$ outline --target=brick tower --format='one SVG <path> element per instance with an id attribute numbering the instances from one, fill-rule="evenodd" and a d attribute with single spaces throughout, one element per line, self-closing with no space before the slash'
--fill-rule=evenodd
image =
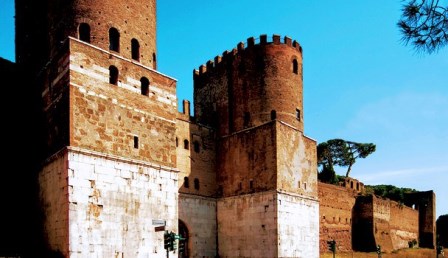
<path id="1" fill-rule="evenodd" d="M 66 257 L 167 257 L 163 245 L 163 232 L 155 232 L 152 220 L 165 220 L 167 230 L 177 231 L 177 173 L 175 137 L 177 112 L 176 81 L 156 70 L 156 0 L 125 1 L 49 0 L 44 1 L 16 0 L 17 61 L 28 73 L 31 82 L 41 98 L 43 132 L 42 162 L 38 176 L 39 186 L 39 197 L 44 217 L 42 222 L 47 248 Z"/>
<path id="2" fill-rule="evenodd" d="M 303 134 L 303 113 L 302 50 L 299 44 L 287 37 L 282 40 L 280 36 L 274 35 L 271 42 L 266 35 L 262 35 L 257 43 L 254 38 L 249 38 L 246 47 L 242 42 L 230 52 L 225 52 L 194 72 L 194 92 L 195 118 L 197 123 L 216 129 L 216 137 L 217 231 L 217 240 L 219 255 L 225 257 L 319 257 L 318 241 L 319 235 L 317 181 L 316 142 Z"/>

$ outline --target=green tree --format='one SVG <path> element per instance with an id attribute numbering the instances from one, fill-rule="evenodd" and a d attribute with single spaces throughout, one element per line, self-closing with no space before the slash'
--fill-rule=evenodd
<path id="1" fill-rule="evenodd" d="M 403 5 L 401 18 L 397 24 L 402 34 L 402 39 L 405 45 L 412 44 L 417 52 L 426 52 L 430 54 L 438 50 L 448 44 L 448 5 L 444 6 L 440 2 L 440 0 L 409 0 Z"/>
<path id="2" fill-rule="evenodd" d="M 411 193 L 416 192 L 416 190 L 411 188 L 401 188 L 391 185 L 366 185 L 366 193 L 369 194 L 374 194 L 381 197 L 386 198 L 399 202 L 404 202 L 404 195 L 407 193 Z"/>
<path id="3" fill-rule="evenodd" d="M 361 158 L 365 158 L 376 150 L 376 145 L 372 143 L 359 143 L 350 141 L 346 141 L 342 139 L 332 139 L 325 142 L 320 143 L 317 147 L 318 164 L 323 167 L 322 172 L 326 169 L 334 171 L 334 166 L 347 167 L 346 177 L 349 177 L 352 167 L 355 163 L 357 159 Z"/>

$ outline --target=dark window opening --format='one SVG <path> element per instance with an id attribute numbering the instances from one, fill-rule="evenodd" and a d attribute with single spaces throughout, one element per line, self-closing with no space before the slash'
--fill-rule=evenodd
<path id="1" fill-rule="evenodd" d="M 120 36 L 118 30 L 115 28 L 110 28 L 109 33 L 109 49 L 113 51 L 119 52 L 119 42 Z"/>
<path id="2" fill-rule="evenodd" d="M 175 141 L 176 143 L 176 147 L 178 147 L 179 141 L 177 137 L 176 137 Z"/>
<path id="3" fill-rule="evenodd" d="M 307 184 L 306 183 L 303 184 L 304 186 L 305 191 L 307 188 Z"/>
<path id="4" fill-rule="evenodd" d="M 185 139 L 184 142 L 184 149 L 188 150 L 189 148 L 189 141 Z"/>
<path id="5" fill-rule="evenodd" d="M 243 125 L 244 127 L 248 127 L 250 122 L 250 113 L 248 112 L 244 112 L 243 123 L 244 123 Z"/>
<path id="6" fill-rule="evenodd" d="M 135 38 L 131 40 L 131 55 L 133 60 L 139 61 L 140 59 L 140 46 L 138 40 L 136 40 Z"/>
<path id="7" fill-rule="evenodd" d="M 301 118 L 301 113 L 300 109 L 296 109 L 296 117 L 300 122 Z"/>
<path id="8" fill-rule="evenodd" d="M 79 26 L 79 38 L 80 40 L 85 42 L 90 43 L 90 26 L 86 23 L 81 23 Z"/>
<path id="9" fill-rule="evenodd" d="M 353 188 L 353 181 L 351 181 L 350 184 L 350 188 L 354 189 Z"/>
<path id="10" fill-rule="evenodd" d="M 139 140 L 138 136 L 134 136 L 134 148 L 137 149 L 139 148 Z"/>
<path id="11" fill-rule="evenodd" d="M 197 190 L 199 190 L 199 180 L 200 179 L 196 178 L 194 180 L 194 188 Z"/>
<path id="12" fill-rule="evenodd" d="M 356 190 L 360 191 L 359 190 L 359 181 L 356 185 Z"/>
<path id="13" fill-rule="evenodd" d="M 298 74 L 298 62 L 295 58 L 293 61 L 293 73 Z"/>
<path id="14" fill-rule="evenodd" d="M 249 188 L 252 189 L 253 189 L 253 180 L 250 180 L 249 184 Z"/>
<path id="15" fill-rule="evenodd" d="M 194 141 L 194 150 L 197 154 L 198 153 L 200 152 L 200 145 L 198 141 Z"/>
<path id="16" fill-rule="evenodd" d="M 153 69 L 157 69 L 157 64 L 156 55 L 157 54 L 153 53 Z"/>
<path id="17" fill-rule="evenodd" d="M 189 178 L 188 177 L 184 177 L 184 183 L 183 184 L 185 188 L 189 188 Z"/>
<path id="18" fill-rule="evenodd" d="M 150 82 L 149 81 L 146 77 L 142 77 L 140 81 L 141 83 L 141 94 L 147 96 L 149 95 L 149 86 Z"/>
<path id="19" fill-rule="evenodd" d="M 242 190 L 242 184 L 243 183 L 239 182 L 239 190 Z"/>
<path id="20" fill-rule="evenodd" d="M 276 118 L 276 110 L 272 110 L 271 113 L 271 120 L 275 120 Z"/>
<path id="21" fill-rule="evenodd" d="M 118 73 L 119 75 L 118 69 L 114 66 L 110 66 L 109 69 L 109 83 L 112 84 L 117 85 L 118 81 Z"/>

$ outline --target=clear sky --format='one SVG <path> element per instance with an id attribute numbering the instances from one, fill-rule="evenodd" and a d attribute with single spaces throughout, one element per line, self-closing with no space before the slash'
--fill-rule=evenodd
<path id="1" fill-rule="evenodd" d="M 161 72 L 178 79 L 177 95 L 180 103 L 184 99 L 192 100 L 192 70 L 226 50 L 231 50 L 240 42 L 252 36 L 257 37 L 261 34 L 288 36 L 298 41 L 304 49 L 304 109 L 305 133 L 319 143 L 334 138 L 341 138 L 353 141 L 376 143 L 377 151 L 365 159 L 359 160 L 353 167 L 351 175 L 367 184 L 389 184 L 423 191 L 435 190 L 437 202 L 437 215 L 448 214 L 448 47 L 432 55 L 416 54 L 410 46 L 404 46 L 400 41 L 401 36 L 396 25 L 401 13 L 401 0 L 346 0 L 342 1 L 326 0 L 317 1 L 289 0 L 268 1 L 264 0 L 216 0 L 210 1 L 188 0 L 158 0 L 158 67 Z M 13 0 L 0 0 L 0 57 L 14 60 Z"/>

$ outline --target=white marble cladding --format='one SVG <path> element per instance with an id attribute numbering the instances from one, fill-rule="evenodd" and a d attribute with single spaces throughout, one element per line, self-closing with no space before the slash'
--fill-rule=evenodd
<path id="1" fill-rule="evenodd" d="M 166 230 L 177 232 L 178 221 L 177 212 L 178 203 L 177 182 L 177 172 L 166 168 L 153 166 L 142 163 L 96 155 L 92 155 L 87 152 L 74 151 L 68 150 L 68 200 L 70 209 L 69 216 L 69 247 L 70 257 L 158 257 L 162 258 L 167 257 L 163 245 L 163 231 L 157 233 L 151 220 L 158 219 L 166 220 Z M 177 257 L 176 253 L 170 252 L 170 257 Z"/>
<path id="2" fill-rule="evenodd" d="M 189 238 L 188 240 L 189 258 L 212 258 L 216 257 L 216 203 L 216 199 L 187 194 L 179 194 L 179 219 L 185 224 L 188 229 Z"/>
<path id="3" fill-rule="evenodd" d="M 298 195 L 293 195 L 282 193 L 278 193 L 277 198 L 278 222 L 278 257 L 319 258 L 319 204 L 317 200 L 311 199 Z"/>
<path id="4" fill-rule="evenodd" d="M 234 258 L 239 257 L 278 257 L 277 250 L 278 227 L 277 218 L 277 191 L 272 191 L 268 192 L 258 193 L 218 199 L 218 231 L 219 253 L 220 257 Z"/>

